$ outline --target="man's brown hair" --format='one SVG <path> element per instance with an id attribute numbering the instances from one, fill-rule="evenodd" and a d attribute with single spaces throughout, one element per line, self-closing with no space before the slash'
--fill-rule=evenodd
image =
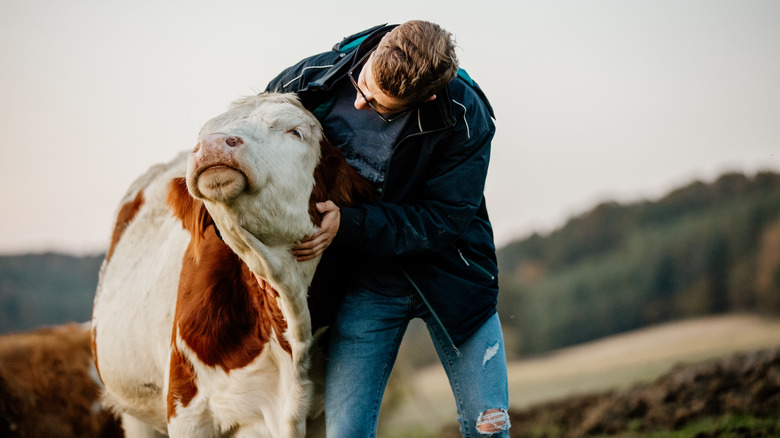
<path id="1" fill-rule="evenodd" d="M 382 90 L 392 96 L 415 103 L 424 101 L 433 95 L 455 77 L 458 69 L 458 61 L 455 52 L 455 44 L 453 36 L 437 24 L 425 21 L 413 20 L 402 24 L 395 28 L 382 39 L 372 57 L 372 67 L 374 79 Z"/>

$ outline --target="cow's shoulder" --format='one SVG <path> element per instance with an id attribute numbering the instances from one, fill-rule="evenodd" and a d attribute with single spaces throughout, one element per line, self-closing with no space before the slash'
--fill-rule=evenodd
<path id="1" fill-rule="evenodd" d="M 116 248 L 130 225 L 141 217 L 143 210 L 149 210 L 151 214 L 160 216 L 165 206 L 168 188 L 167 184 L 174 178 L 183 177 L 186 171 L 187 159 L 187 153 L 182 152 L 169 162 L 152 166 L 132 183 L 120 202 L 116 212 L 111 241 L 107 254 L 106 261 L 110 261 Z"/>

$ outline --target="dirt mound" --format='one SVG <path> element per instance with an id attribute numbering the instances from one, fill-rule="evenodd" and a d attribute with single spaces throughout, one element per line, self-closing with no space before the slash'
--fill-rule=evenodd
<path id="1" fill-rule="evenodd" d="M 675 430 L 694 420 L 731 414 L 747 414 L 759 418 L 776 418 L 780 410 L 780 348 L 737 354 L 724 358 L 688 365 L 679 365 L 652 383 L 638 385 L 622 390 L 596 394 L 586 394 L 510 412 L 512 424 L 511 437 L 578 437 L 598 435 L 613 435 L 628 431 L 637 432 Z M 743 430 L 737 436 L 767 437 L 780 435 L 780 421 L 774 421 L 772 426 L 761 425 L 758 430 Z M 459 436 L 456 427 L 447 427 L 445 437 Z M 717 429 L 706 433 L 697 434 L 702 438 L 722 435 Z"/>

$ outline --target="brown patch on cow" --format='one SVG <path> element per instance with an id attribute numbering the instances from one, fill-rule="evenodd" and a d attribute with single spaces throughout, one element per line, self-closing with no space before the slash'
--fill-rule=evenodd
<path id="1" fill-rule="evenodd" d="M 279 295 L 272 287 L 264 288 L 259 283 L 254 275 L 244 263 L 242 273 L 250 288 L 259 291 L 255 294 L 261 299 L 256 300 L 256 305 L 260 312 L 262 321 L 270 321 L 272 324 L 263 324 L 258 327 L 261 339 L 269 339 L 275 334 L 280 347 L 289 354 L 292 355 L 292 349 L 287 339 L 283 334 L 287 329 L 287 325 L 278 302 Z"/>
<path id="2" fill-rule="evenodd" d="M 195 374 L 193 366 L 173 343 L 172 347 L 169 380 L 169 387 L 167 397 L 167 417 L 168 423 L 176 414 L 176 410 L 177 402 L 184 407 L 188 406 L 197 393 L 197 387 L 195 381 Z"/>
<path id="3" fill-rule="evenodd" d="M 280 345 L 291 355 L 291 347 L 283 335 L 287 328 L 286 322 L 277 301 L 278 293 L 273 296 L 260 286 L 253 274 L 234 252 L 216 236 L 213 228 L 208 228 L 197 250 L 192 242 L 185 253 L 180 280 L 175 318 L 179 326 L 179 335 L 206 365 L 222 367 L 226 371 L 246 366 L 259 355 L 275 333 Z"/>
<path id="4" fill-rule="evenodd" d="M 144 194 L 142 190 L 140 190 L 132 201 L 126 203 L 121 207 L 117 217 L 113 232 L 111 243 L 106 256 L 106 262 L 110 261 L 116 246 L 119 242 L 124 232 L 136 215 L 144 203 Z"/>
<path id="5" fill-rule="evenodd" d="M 187 187 L 186 178 L 182 177 L 173 179 L 170 184 L 167 199 L 167 204 L 172 210 L 175 216 L 181 220 L 183 228 L 190 232 L 191 236 L 191 242 L 195 247 L 195 252 L 197 255 L 200 244 L 204 239 L 204 235 L 207 229 L 214 224 L 213 220 L 209 214 L 203 202 L 191 196 Z"/>
<path id="6" fill-rule="evenodd" d="M 292 355 L 291 346 L 283 335 L 286 331 L 287 325 L 278 302 L 278 293 L 272 293 L 262 288 L 249 268 L 216 234 L 212 219 L 202 202 L 192 198 L 186 188 L 186 181 L 181 178 L 172 181 L 169 189 L 168 203 L 191 235 L 191 240 L 183 258 L 175 316 L 180 336 L 203 363 L 209 366 L 218 366 L 227 371 L 245 366 L 255 359 L 275 334 L 278 342 L 285 351 Z"/>
<path id="7" fill-rule="evenodd" d="M 318 226 L 321 222 L 321 214 L 316 210 L 315 203 L 331 200 L 338 206 L 350 207 L 374 200 L 377 196 L 376 191 L 372 183 L 361 175 L 351 166 L 347 163 L 340 150 L 323 137 L 320 144 L 321 150 L 321 159 L 314 172 L 315 182 L 309 202 L 309 212 L 312 222 Z"/>

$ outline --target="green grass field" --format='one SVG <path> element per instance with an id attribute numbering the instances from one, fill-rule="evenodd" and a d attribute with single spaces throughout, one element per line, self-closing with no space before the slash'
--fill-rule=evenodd
<path id="1" fill-rule="evenodd" d="M 766 418 L 762 419 L 747 415 L 727 415 L 717 418 L 709 418 L 693 422 L 689 424 L 681 430 L 649 432 L 645 433 L 635 432 L 628 432 L 616 435 L 608 435 L 612 438 L 696 438 L 713 437 L 724 438 L 763 437 L 767 438 L 780 436 L 780 412 L 772 418 Z"/>

